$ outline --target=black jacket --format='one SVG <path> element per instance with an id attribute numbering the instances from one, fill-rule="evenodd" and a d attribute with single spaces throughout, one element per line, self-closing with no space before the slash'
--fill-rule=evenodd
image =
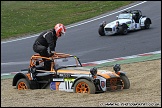
<path id="1" fill-rule="evenodd" d="M 55 51 L 56 43 L 57 39 L 55 30 L 53 29 L 49 31 L 46 31 L 40 34 L 39 37 L 35 40 L 35 44 L 37 42 L 43 46 L 45 46 L 47 49 L 49 46 L 50 51 Z"/>

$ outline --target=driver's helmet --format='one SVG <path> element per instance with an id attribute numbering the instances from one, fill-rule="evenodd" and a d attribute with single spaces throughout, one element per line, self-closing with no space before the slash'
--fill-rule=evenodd
<path id="1" fill-rule="evenodd" d="M 66 30 L 65 26 L 63 24 L 59 23 L 57 24 L 56 24 L 54 28 L 56 32 L 56 36 L 59 37 L 61 37 L 62 34 L 65 34 Z"/>

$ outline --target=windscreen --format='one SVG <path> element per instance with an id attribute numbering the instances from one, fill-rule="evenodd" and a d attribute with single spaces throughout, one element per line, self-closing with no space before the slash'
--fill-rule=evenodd
<path id="1" fill-rule="evenodd" d="M 74 67 L 72 66 L 77 67 L 75 66 L 80 67 L 81 66 L 78 60 L 75 56 L 69 56 L 71 57 L 62 58 L 58 58 L 54 60 L 55 64 L 55 65 L 57 68 L 60 67 Z"/>
<path id="2" fill-rule="evenodd" d="M 129 13 L 125 14 L 119 14 L 118 19 L 131 19 L 132 15 L 131 17 L 131 14 L 127 14 Z"/>

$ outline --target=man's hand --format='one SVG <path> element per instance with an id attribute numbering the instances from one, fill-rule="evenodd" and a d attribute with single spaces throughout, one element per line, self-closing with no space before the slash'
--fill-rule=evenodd
<path id="1" fill-rule="evenodd" d="M 50 51 L 49 56 L 50 57 L 56 54 L 56 52 L 54 51 Z"/>
<path id="2" fill-rule="evenodd" d="M 49 57 L 52 57 L 54 54 L 55 53 L 49 53 Z"/>

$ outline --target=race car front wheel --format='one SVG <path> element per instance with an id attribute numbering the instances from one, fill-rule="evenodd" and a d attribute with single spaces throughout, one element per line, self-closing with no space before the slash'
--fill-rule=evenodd
<path id="1" fill-rule="evenodd" d="M 124 85 L 124 89 L 129 89 L 130 87 L 130 82 L 127 76 L 126 75 L 122 75 L 120 76 Z"/>
<path id="2" fill-rule="evenodd" d="M 74 85 L 74 89 L 72 90 L 76 93 L 84 93 L 95 94 L 96 91 L 94 83 L 85 79 L 82 79 L 78 80 Z"/>
<path id="3" fill-rule="evenodd" d="M 102 25 L 101 25 L 98 30 L 99 35 L 101 36 L 105 36 L 104 30 L 104 26 Z"/>
<path id="4" fill-rule="evenodd" d="M 122 33 L 122 35 L 126 35 L 128 32 L 126 27 L 124 27 Z"/>
<path id="5" fill-rule="evenodd" d="M 30 89 L 30 86 L 28 82 L 25 78 L 23 78 L 19 80 L 18 81 L 16 85 L 16 88 L 19 90 L 23 90 Z"/>
<path id="6" fill-rule="evenodd" d="M 122 24 L 124 25 L 117 27 L 119 28 L 118 33 L 124 35 L 126 35 L 128 32 L 126 24 Z"/>

